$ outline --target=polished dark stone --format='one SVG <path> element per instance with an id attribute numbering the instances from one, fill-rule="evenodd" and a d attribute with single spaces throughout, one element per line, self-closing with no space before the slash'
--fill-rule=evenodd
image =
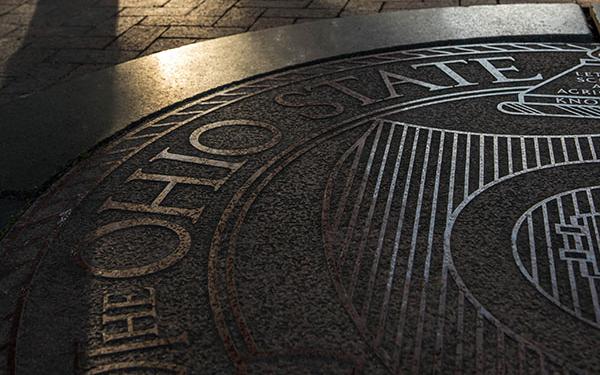
<path id="1" fill-rule="evenodd" d="M 597 45 L 576 43 L 531 43 L 458 44 L 360 54 L 273 73 L 192 98 L 131 127 L 78 163 L 42 196 L 3 241 L 3 292 L 0 316 L 7 316 L 1 332 L 7 339 L 5 368 L 9 373 L 96 374 L 125 372 L 294 374 L 479 373 L 533 373 L 592 374 L 600 372 L 600 295 L 600 215 L 595 207 L 600 207 L 600 88 L 600 57 Z"/>

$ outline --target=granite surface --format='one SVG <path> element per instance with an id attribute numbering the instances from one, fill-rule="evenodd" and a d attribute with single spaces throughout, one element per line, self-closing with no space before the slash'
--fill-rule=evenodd
<path id="1" fill-rule="evenodd" d="M 535 373 L 592 374 L 600 372 L 597 347 L 600 342 L 600 214 L 600 129 L 600 51 L 597 43 L 527 42 L 463 43 L 408 49 L 402 47 L 334 59 L 269 74 L 191 98 L 134 125 L 80 161 L 39 198 L 1 243 L 0 298 L 1 369 L 10 374 L 200 373 L 363 374 L 412 373 Z"/>

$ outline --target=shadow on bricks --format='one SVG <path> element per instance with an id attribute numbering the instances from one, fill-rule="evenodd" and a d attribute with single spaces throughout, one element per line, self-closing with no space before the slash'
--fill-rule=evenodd
<path id="1" fill-rule="evenodd" d="M 2 17 L 2 22 L 10 22 L 19 27 L 10 34 L 10 38 L 20 43 L 20 47 L 12 54 L 4 64 L 3 74 L 5 80 L 0 86 L 4 95 L 14 99 L 32 94 L 71 75 L 89 72 L 118 62 L 122 51 L 106 48 L 118 35 L 118 0 L 79 0 L 71 3 L 66 0 L 39 0 L 34 4 L 23 4 Z"/>
<path id="2" fill-rule="evenodd" d="M 123 26 L 119 22 L 117 15 L 119 11 L 118 0 L 40 0 L 35 4 L 22 4 L 0 18 L 0 24 L 7 23 L 16 28 L 7 39 L 20 46 L 0 64 L 0 86 L 1 90 L 0 105 L 10 105 L 12 101 L 32 94 L 65 78 L 91 71 L 119 62 L 125 52 L 115 48 L 105 48 L 110 44 L 123 32 Z M 31 191 L 4 191 L 0 185 L 0 239 L 2 235 L 2 229 L 13 221 L 25 208 L 31 198 L 36 194 L 34 186 Z M 104 96 L 100 99 L 105 102 L 104 108 L 114 108 L 114 103 L 122 98 Z M 93 90 L 80 94 L 94 96 Z M 0 117 L 0 128 L 13 125 L 2 123 Z"/>

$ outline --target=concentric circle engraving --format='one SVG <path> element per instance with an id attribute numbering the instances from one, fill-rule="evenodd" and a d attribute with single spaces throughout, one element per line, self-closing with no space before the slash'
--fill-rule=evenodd
<path id="1" fill-rule="evenodd" d="M 599 242 L 598 214 L 597 209 L 599 188 L 583 188 L 550 197 L 530 208 L 519 220 L 513 230 L 513 252 L 515 260 L 524 276 L 545 296 L 572 314 L 600 329 L 599 281 L 600 283 Z"/>
<path id="2" fill-rule="evenodd" d="M 9 294 L 0 304 L 2 369 L 10 373 L 152 373 L 326 374 L 462 373 L 538 373 L 591 374 L 600 371 L 600 361 L 595 350 L 600 339 L 595 298 L 598 247 L 595 235 L 600 139 L 597 123 L 598 112 L 586 79 L 597 73 L 592 44 L 499 43 L 399 50 L 348 57 L 273 74 L 195 98 L 132 129 L 75 166 L 43 196 L 2 241 L 3 266 L 0 286 Z M 569 98 L 562 91 L 576 90 L 586 98 Z"/>

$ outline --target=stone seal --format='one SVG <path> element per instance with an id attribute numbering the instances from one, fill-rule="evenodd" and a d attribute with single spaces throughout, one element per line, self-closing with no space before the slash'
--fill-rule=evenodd
<path id="1" fill-rule="evenodd" d="M 600 372 L 600 213 L 600 59 L 597 45 L 552 43 L 495 43 L 392 50 L 339 58 L 271 74 L 194 97 L 127 130 L 74 166 L 35 203 L 2 241 L 0 347 L 8 374 L 73 373 L 91 374 L 142 373 L 195 374 L 213 373 L 290 374 L 461 373 L 465 372 L 590 374 Z"/>

